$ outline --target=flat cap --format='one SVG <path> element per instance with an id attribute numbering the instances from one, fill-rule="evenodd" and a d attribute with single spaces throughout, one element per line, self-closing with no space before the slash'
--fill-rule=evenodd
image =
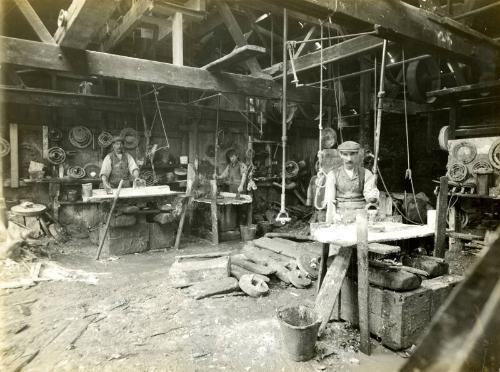
<path id="1" fill-rule="evenodd" d="M 344 142 L 338 146 L 338 150 L 340 151 L 349 152 L 355 152 L 359 151 L 361 147 L 360 146 L 357 142 L 351 141 L 346 141 Z"/>
<path id="2" fill-rule="evenodd" d="M 112 144 L 119 141 L 123 143 L 124 143 L 124 138 L 120 136 L 114 136 L 111 142 Z"/>

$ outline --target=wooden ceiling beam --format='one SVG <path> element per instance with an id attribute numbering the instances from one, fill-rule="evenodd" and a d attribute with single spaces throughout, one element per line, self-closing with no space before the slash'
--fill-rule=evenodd
<path id="1" fill-rule="evenodd" d="M 150 14 L 153 8 L 153 0 L 137 0 L 123 17 L 121 23 L 114 28 L 107 39 L 102 42 L 102 51 L 111 51 L 135 29 L 141 22 L 142 17 Z"/>
<path id="2" fill-rule="evenodd" d="M 41 41 L 47 43 L 55 44 L 54 39 L 33 8 L 30 3 L 26 0 L 14 0 L 17 6 L 32 28 L 40 40 Z"/>
<path id="3" fill-rule="evenodd" d="M 73 0 L 67 11 L 61 11 L 59 18 L 59 26 L 55 33 L 54 38 L 59 45 L 79 49 L 85 49 L 91 42 L 97 31 L 103 27 L 109 19 L 118 4 L 115 0 Z"/>
<path id="4" fill-rule="evenodd" d="M 238 23 L 229 6 L 225 1 L 217 0 L 217 4 L 219 12 L 231 36 L 236 44 L 236 47 L 240 47 L 244 46 L 248 44 Z M 244 62 L 252 74 L 260 74 L 262 70 L 260 65 L 256 58 L 252 57 Z"/>
<path id="5" fill-rule="evenodd" d="M 211 62 L 201 68 L 210 71 L 219 71 L 223 69 L 248 60 L 248 59 L 263 55 L 266 53 L 266 48 L 254 45 L 245 45 L 235 49 L 230 53 L 216 60 Z"/>
<path id="6" fill-rule="evenodd" d="M 295 71 L 298 72 L 312 68 L 317 67 L 322 63 L 324 64 L 333 62 L 337 62 L 347 58 L 370 52 L 379 48 L 382 46 L 383 42 L 380 38 L 368 35 L 364 35 L 347 40 L 341 43 L 330 46 L 323 49 L 323 55 L 321 61 L 321 51 L 317 51 L 301 56 L 294 60 Z M 274 75 L 282 71 L 282 62 L 280 62 L 263 70 L 263 72 Z M 290 62 L 287 62 L 287 74 L 289 75 L 293 73 Z"/>
<path id="7" fill-rule="evenodd" d="M 185 66 L 176 66 L 172 64 L 117 55 L 93 51 L 61 48 L 57 45 L 52 45 L 34 41 L 0 36 L 0 63 L 54 71 L 74 73 L 83 77 L 97 76 L 138 82 L 158 84 L 177 88 L 239 94 L 278 100 L 281 96 L 281 86 L 271 79 L 222 72 L 214 73 L 198 68 Z M 318 100 L 318 90 L 313 88 L 302 87 L 290 90 L 290 101 L 316 103 Z"/>
<path id="8" fill-rule="evenodd" d="M 333 2 L 329 0 L 260 0 L 270 4 L 284 6 L 291 10 L 304 13 L 314 17 L 318 17 L 324 20 L 329 16 L 337 23 L 379 26 L 380 31 L 385 38 L 397 41 L 411 41 L 413 45 L 442 52 L 464 61 L 476 60 L 477 61 L 486 60 L 494 63 L 498 60 L 500 45 L 484 35 L 448 18 L 439 16 L 401 1 L 387 0 L 337 0 Z"/>

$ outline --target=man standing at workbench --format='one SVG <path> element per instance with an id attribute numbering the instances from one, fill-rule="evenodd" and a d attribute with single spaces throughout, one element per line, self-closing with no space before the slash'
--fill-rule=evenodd
<path id="1" fill-rule="evenodd" d="M 363 164 L 360 160 L 360 154 L 361 146 L 357 143 L 353 141 L 346 141 L 337 147 L 343 164 L 339 168 L 335 169 L 328 173 L 325 188 L 325 196 L 327 199 L 327 211 L 326 222 L 342 221 L 347 223 L 355 221 L 355 210 L 365 208 L 366 203 L 374 204 L 378 202 L 379 196 L 379 191 L 375 184 L 375 177 L 372 172 L 364 168 Z"/>
<path id="2" fill-rule="evenodd" d="M 227 183 L 229 187 L 228 191 L 234 193 L 238 194 L 243 193 L 244 187 L 246 181 L 247 173 L 247 166 L 243 162 L 239 161 L 238 157 L 235 150 L 231 149 L 226 153 L 229 163 L 220 176 L 216 177 L 219 179 L 226 179 Z"/>
<path id="3" fill-rule="evenodd" d="M 102 164 L 100 174 L 103 186 L 109 194 L 112 187 L 117 188 L 121 180 L 124 180 L 122 187 L 131 187 L 130 176 L 132 175 L 135 184 L 139 178 L 139 169 L 135 161 L 131 155 L 123 150 L 124 139 L 118 136 L 113 138 L 112 146 L 114 150 L 105 156 Z"/>

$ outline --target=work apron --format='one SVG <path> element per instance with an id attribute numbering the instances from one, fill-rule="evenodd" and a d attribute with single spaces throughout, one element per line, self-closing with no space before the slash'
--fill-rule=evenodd
<path id="1" fill-rule="evenodd" d="M 241 170 L 241 166 L 239 162 L 235 165 L 229 164 L 228 167 L 228 181 L 227 179 L 228 187 L 228 191 L 232 193 L 238 193 L 238 188 L 241 182 L 242 177 Z"/>
<path id="2" fill-rule="evenodd" d="M 360 167 L 354 170 L 353 178 L 351 179 L 345 171 L 344 167 L 340 167 L 335 173 L 336 181 L 336 190 L 337 212 L 341 217 L 343 223 L 351 223 L 355 221 L 356 215 L 356 210 L 362 209 L 367 205 L 363 194 L 364 188 L 364 179 L 365 175 L 364 168 Z"/>
<path id="3" fill-rule="evenodd" d="M 119 184 L 121 180 L 124 180 L 122 187 L 131 187 L 129 168 L 128 155 L 124 152 L 120 160 L 114 152 L 110 153 L 111 163 L 111 172 L 108 178 L 108 182 L 110 183 L 111 187 L 116 188 Z"/>

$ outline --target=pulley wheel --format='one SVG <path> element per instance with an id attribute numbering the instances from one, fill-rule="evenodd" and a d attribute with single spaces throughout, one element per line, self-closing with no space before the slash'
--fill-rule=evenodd
<path id="1" fill-rule="evenodd" d="M 426 94 L 428 91 L 432 91 L 440 89 L 440 69 L 436 61 L 431 58 L 427 58 L 425 59 L 413 61 L 408 64 L 406 78 L 407 76 L 407 86 L 409 95 L 412 100 L 416 102 L 424 102 L 431 103 L 435 101 L 437 97 L 427 97 Z"/>

